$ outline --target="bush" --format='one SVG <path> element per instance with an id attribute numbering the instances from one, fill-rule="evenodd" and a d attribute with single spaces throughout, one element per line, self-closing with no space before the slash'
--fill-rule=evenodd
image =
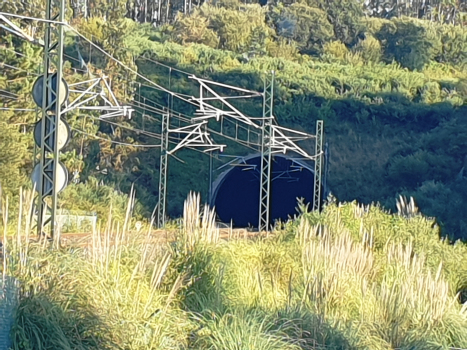
<path id="1" fill-rule="evenodd" d="M 357 45 L 352 49 L 361 55 L 362 59 L 366 62 L 379 63 L 382 57 L 382 50 L 381 43 L 375 38 L 371 34 L 367 34 L 364 40 L 360 40 Z"/>
<path id="2" fill-rule="evenodd" d="M 460 65 L 466 64 L 467 60 L 467 30 L 465 27 L 449 25 L 439 25 L 435 27 L 441 42 L 441 47 L 439 52 L 435 58 L 438 62 Z"/>

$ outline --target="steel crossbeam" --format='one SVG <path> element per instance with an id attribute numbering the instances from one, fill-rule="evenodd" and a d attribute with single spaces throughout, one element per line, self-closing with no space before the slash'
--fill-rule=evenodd
<path id="1" fill-rule="evenodd" d="M 120 105 L 118 101 L 113 93 L 107 76 L 104 76 L 72 84 L 68 84 L 70 88 L 69 92 L 78 95 L 70 101 L 62 113 L 77 109 L 84 110 L 100 111 L 105 112 L 100 118 L 106 118 L 123 116 L 131 119 L 133 108 Z M 100 99 L 101 105 L 93 106 L 89 105 L 89 103 Z"/>
<path id="2" fill-rule="evenodd" d="M 305 158 L 310 160 L 314 160 L 315 156 L 310 155 L 304 150 L 296 144 L 296 142 L 303 141 L 315 137 L 315 135 L 311 135 L 309 134 L 278 126 L 279 125 L 272 125 L 271 150 L 272 153 L 281 153 L 285 154 L 289 151 L 292 151 L 300 155 Z"/>
<path id="3" fill-rule="evenodd" d="M 210 82 L 195 76 L 190 76 L 191 79 L 196 80 L 199 84 L 199 98 L 192 97 L 190 100 L 198 104 L 199 108 L 197 112 L 197 117 L 193 118 L 193 120 L 203 120 L 216 118 L 217 122 L 223 116 L 232 118 L 259 130 L 260 126 L 255 120 L 256 119 L 247 116 L 231 104 L 228 100 L 234 98 L 248 98 L 260 96 L 260 93 L 254 93 L 251 91 L 219 83 Z M 246 96 L 242 95 L 225 97 L 227 96 L 222 96 L 210 86 L 208 86 L 213 84 L 225 88 L 240 92 L 246 92 L 251 94 Z M 217 101 L 222 103 L 228 110 L 222 110 L 208 103 L 212 101 Z M 205 94 L 211 94 L 213 97 L 209 97 Z"/>

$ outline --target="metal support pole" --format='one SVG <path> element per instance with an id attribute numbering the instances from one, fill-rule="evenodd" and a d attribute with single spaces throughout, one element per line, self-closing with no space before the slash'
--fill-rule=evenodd
<path id="1" fill-rule="evenodd" d="M 314 186 L 313 211 L 319 211 L 321 206 L 321 202 L 322 178 L 323 156 L 323 120 L 317 120 L 316 129 L 315 161 Z"/>
<path id="2" fill-rule="evenodd" d="M 38 164 L 40 160 L 39 161 L 38 156 L 40 153 L 39 144 L 38 146 L 36 142 L 34 142 L 33 159 L 33 168 Z M 35 109 L 35 121 L 36 123 L 39 122 L 42 116 L 42 111 L 41 107 L 37 106 Z M 38 76 L 42 75 L 41 74 L 42 67 L 39 67 L 38 70 Z"/>
<path id="3" fill-rule="evenodd" d="M 329 146 L 328 142 L 324 142 L 324 153 L 323 158 L 324 156 L 323 163 L 323 199 L 326 200 L 329 194 L 327 191 L 328 187 L 327 184 L 329 172 Z"/>
<path id="4" fill-rule="evenodd" d="M 259 232 L 265 231 L 268 232 L 270 223 L 270 203 L 271 181 L 272 153 L 271 151 L 273 132 L 272 134 L 273 109 L 274 71 L 270 76 L 265 76 L 263 99 L 263 119 L 261 137 L 261 171 L 260 182 L 259 205 L 259 213 L 258 228 Z"/>
<path id="5" fill-rule="evenodd" d="M 210 158 L 209 161 L 209 178 L 208 197 L 208 202 L 211 207 L 213 205 L 212 200 L 212 187 L 213 169 L 213 153 L 211 150 L 209 153 Z"/>
<path id="6" fill-rule="evenodd" d="M 159 228 L 163 228 L 165 225 L 166 207 L 167 185 L 168 160 L 169 134 L 170 112 L 168 111 L 162 115 L 161 143 L 160 167 L 159 190 L 159 206 L 157 224 Z"/>
<path id="7" fill-rule="evenodd" d="M 65 20 L 66 0 L 47 0 L 46 5 L 46 19 L 49 21 L 45 23 L 44 56 L 43 72 L 44 74 L 43 84 L 42 107 L 41 148 L 40 173 L 38 184 L 38 212 L 37 231 L 39 235 L 45 234 L 45 226 L 50 223 L 50 232 L 52 239 L 56 230 L 56 215 L 58 186 L 56 185 L 59 156 L 58 139 L 58 126 L 60 121 L 61 111 L 61 102 L 63 98 L 61 89 L 63 60 L 64 29 L 62 24 Z M 46 201 L 47 196 L 51 197 L 50 216 L 46 221 L 45 216 L 48 207 Z M 53 67 L 55 72 L 50 72 Z M 53 23 L 57 21 L 61 23 Z"/>

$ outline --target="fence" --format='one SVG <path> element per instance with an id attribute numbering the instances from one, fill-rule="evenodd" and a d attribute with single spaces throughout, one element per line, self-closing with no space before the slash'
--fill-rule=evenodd
<path id="1" fill-rule="evenodd" d="M 77 211 L 65 210 L 62 209 L 57 211 L 56 217 L 56 221 L 61 232 L 65 233 L 70 232 L 91 232 L 96 230 L 97 218 L 97 214 L 94 212 Z"/>

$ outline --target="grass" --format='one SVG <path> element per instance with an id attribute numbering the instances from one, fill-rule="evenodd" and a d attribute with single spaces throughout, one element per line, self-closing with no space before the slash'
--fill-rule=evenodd
<path id="1" fill-rule="evenodd" d="M 376 206 L 362 207 L 355 203 L 339 205 L 330 204 L 320 213 L 304 213 L 267 237 L 220 239 L 214 220 L 214 212 L 200 205 L 200 197 L 191 193 L 185 203 L 183 219 L 173 240 L 163 243 L 151 241 L 151 225 L 138 231 L 130 231 L 131 212 L 120 225 L 113 221 L 111 211 L 107 221 L 93 235 L 92 244 L 85 247 L 66 246 L 22 239 L 20 233 L 28 233 L 32 224 L 26 220 L 32 197 L 25 193 L 18 221 L 22 225 L 9 234 L 7 205 L 4 200 L 3 223 L 7 257 L 4 261 L 4 271 L 18 279 L 21 285 L 20 302 L 12 332 L 13 349 L 288 349 L 437 349 L 449 347 L 467 347 L 467 304 L 461 304 L 459 292 L 467 287 L 467 247 L 462 243 L 451 244 L 440 239 L 432 222 L 418 214 L 410 218 L 386 213 Z"/>

